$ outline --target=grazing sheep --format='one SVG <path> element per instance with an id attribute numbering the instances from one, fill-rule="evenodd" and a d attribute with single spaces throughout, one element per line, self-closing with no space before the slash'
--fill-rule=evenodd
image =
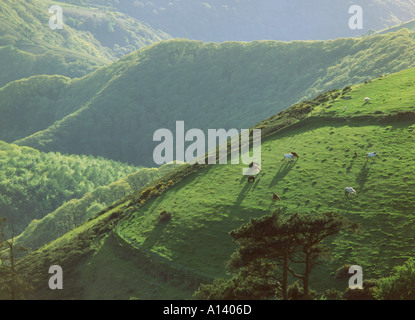
<path id="1" fill-rule="evenodd" d="M 298 159 L 299 159 L 299 155 L 295 152 L 291 152 L 292 155 Z"/>
<path id="2" fill-rule="evenodd" d="M 282 160 L 283 161 L 294 161 L 295 159 L 293 155 L 291 154 L 284 154 L 284 156 Z"/>
<path id="3" fill-rule="evenodd" d="M 343 111 L 344 113 L 346 111 L 347 107 L 348 106 L 344 106 Z"/>
<path id="4" fill-rule="evenodd" d="M 258 163 L 256 162 L 251 162 L 249 166 L 252 170 L 257 171 L 258 173 L 262 170 L 261 169 Z"/>
<path id="5" fill-rule="evenodd" d="M 296 152 L 292 152 L 289 154 L 284 154 L 284 156 L 282 160 L 283 161 L 294 161 L 296 157 L 298 160 L 299 156 Z"/>
<path id="6" fill-rule="evenodd" d="M 364 100 L 364 101 L 368 103 L 368 101 L 369 103 L 371 99 L 369 97 L 365 97 Z"/>
<path id="7" fill-rule="evenodd" d="M 275 203 L 277 199 L 278 200 L 280 201 L 281 200 L 279 196 L 277 196 L 279 195 L 274 192 L 273 193 L 273 200 Z"/>
<path id="8" fill-rule="evenodd" d="M 367 162 L 369 158 L 377 158 L 375 157 L 379 154 L 378 153 L 377 151 L 369 153 L 366 154 Z"/>
<path id="9" fill-rule="evenodd" d="M 356 191 L 351 187 L 346 187 L 345 190 L 345 195 L 348 196 L 352 195 L 356 195 Z"/>

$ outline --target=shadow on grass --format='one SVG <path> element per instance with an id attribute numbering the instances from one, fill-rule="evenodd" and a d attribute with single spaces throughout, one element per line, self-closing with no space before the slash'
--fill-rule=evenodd
<path id="1" fill-rule="evenodd" d="M 244 176 L 246 180 L 246 184 L 241 191 L 238 196 L 235 203 L 239 205 L 243 200 L 245 197 L 247 193 L 253 186 L 253 185 L 258 182 L 249 182 L 247 181 L 248 177 L 246 176 Z"/>
<path id="2" fill-rule="evenodd" d="M 165 222 L 158 222 L 155 226 L 151 232 L 151 233 L 143 243 L 142 246 L 147 249 L 151 249 L 158 241 L 161 237 L 165 228 L 171 222 L 169 221 Z"/>
<path id="3" fill-rule="evenodd" d="M 269 185 L 270 187 L 275 186 L 278 182 L 279 181 L 283 179 L 295 165 L 297 161 L 293 161 L 289 162 L 284 163 L 280 167 L 277 173 Z"/>
<path id="4" fill-rule="evenodd" d="M 359 187 L 360 192 L 361 191 L 366 183 L 370 175 L 370 169 L 372 164 L 368 164 L 368 162 L 365 162 L 359 173 L 357 174 L 356 181 Z"/>

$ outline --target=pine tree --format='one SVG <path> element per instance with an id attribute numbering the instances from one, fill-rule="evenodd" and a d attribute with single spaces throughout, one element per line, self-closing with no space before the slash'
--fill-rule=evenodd
<path id="1" fill-rule="evenodd" d="M 216 298 L 224 292 L 238 292 L 238 287 L 244 286 L 246 281 L 242 284 L 236 280 L 240 279 L 241 271 L 244 275 L 244 279 L 251 279 L 263 275 L 262 290 L 268 293 L 267 298 L 278 292 L 284 300 L 288 299 L 288 279 L 289 273 L 302 281 L 303 287 L 302 298 L 310 298 L 309 278 L 313 267 L 329 255 L 329 250 L 322 242 L 327 238 L 338 233 L 343 230 L 358 231 L 358 225 L 339 215 L 332 212 L 321 214 L 294 214 L 290 216 L 283 217 L 280 211 L 276 211 L 271 215 L 251 220 L 239 228 L 230 232 L 231 237 L 239 244 L 239 248 L 232 255 L 227 265 L 228 269 L 234 273 L 234 277 L 230 280 L 218 280 L 212 285 L 205 285 L 199 289 L 199 296 L 209 297 L 209 290 L 215 291 Z M 276 272 L 277 268 L 282 274 L 279 281 L 264 281 L 266 277 L 271 278 L 270 272 Z M 294 264 L 299 270 L 298 265 L 303 266 L 304 271 L 301 275 L 294 271 Z M 245 285 L 244 296 L 249 296 Z"/>

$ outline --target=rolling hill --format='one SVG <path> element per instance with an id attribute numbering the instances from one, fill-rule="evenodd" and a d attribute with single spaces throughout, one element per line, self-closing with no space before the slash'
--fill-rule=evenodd
<path id="1" fill-rule="evenodd" d="M 335 211 L 362 225 L 364 232 L 360 234 L 343 233 L 328 240 L 334 259 L 315 269 L 312 274 L 311 287 L 319 291 L 335 287 L 344 291 L 348 282 L 334 279 L 330 274 L 345 264 L 357 264 L 363 267 L 365 279 L 384 277 L 395 267 L 414 255 L 415 243 L 412 236 L 415 226 L 414 170 L 413 133 L 415 129 L 415 68 L 380 77 L 355 86 L 331 91 L 295 105 L 253 126 L 262 130 L 262 170 L 257 181 L 249 184 L 241 172 L 242 165 L 185 165 L 157 181 L 150 187 L 144 188 L 107 208 L 78 228 L 27 256 L 19 262 L 19 270 L 31 279 L 36 289 L 30 296 L 43 299 L 126 299 L 134 297 L 140 299 L 176 299 L 191 298 L 199 283 L 226 276 L 224 264 L 236 247 L 228 233 L 253 217 L 259 217 L 281 208 L 284 214 Z M 47 288 L 48 275 L 45 270 L 53 263 L 62 266 L 65 277 L 65 289 L 52 291 Z M 295 162 L 281 162 L 282 154 L 295 150 L 301 157 Z M 159 223 L 158 219 L 162 211 L 172 212 L 172 220 L 166 223 Z M 358 194 L 354 197 L 346 197 L 343 190 L 347 186 L 353 186 Z M 379 157 L 366 162 L 366 152 L 379 151 Z M 272 192 L 277 192 L 282 200 L 276 203 L 272 202 Z M 365 97 L 370 97 L 370 102 L 365 102 Z"/>
<path id="2" fill-rule="evenodd" d="M 176 38 L 188 38 L 193 40 L 212 41 L 216 42 L 231 41 L 278 40 L 284 41 L 297 40 L 323 40 L 362 35 L 371 30 L 380 30 L 415 18 L 415 2 L 411 0 L 361 0 L 357 2 L 342 0 L 333 1 L 329 0 L 290 0 L 263 0 L 259 3 L 254 0 L 237 1 L 233 0 L 179 0 L 175 1 L 165 0 L 155 0 L 151 1 L 137 0 L 116 1 L 106 0 L 68 0 L 70 3 L 101 8 L 109 7 L 129 15 L 141 21 L 147 22 L 154 28 L 163 30 Z M 351 30 L 348 25 L 349 17 L 349 7 L 355 4 L 359 5 L 363 8 L 364 22 L 362 30 Z"/>
<path id="3" fill-rule="evenodd" d="M 53 1 L 43 0 L 26 1 L 22 0 L 14 1 L 4 0 L 0 9 L 0 60 L 2 67 L 2 72 L 0 76 L 0 87 L 12 81 L 35 75 L 50 75 L 57 74 L 73 78 L 83 76 L 115 60 L 121 56 L 136 50 L 149 44 L 170 38 L 170 36 L 160 30 L 156 31 L 146 24 L 114 10 L 83 7 Z M 61 6 L 63 10 L 63 29 L 53 30 L 49 28 L 48 22 L 51 15 L 47 11 L 52 4 Z"/>
<path id="4" fill-rule="evenodd" d="M 184 40 L 168 40 L 146 47 L 123 58 L 82 78 L 73 80 L 61 77 L 39 76 L 11 83 L 0 89 L 0 113 L 8 115 L 0 120 L 0 138 L 6 141 L 35 148 L 44 151 L 55 151 L 74 154 L 89 154 L 147 166 L 155 166 L 152 156 L 155 145 L 152 138 L 155 131 L 161 128 L 175 129 L 175 120 L 184 120 L 186 128 L 199 128 L 203 130 L 210 128 L 247 128 L 296 102 L 315 96 L 324 91 L 362 82 L 378 76 L 414 66 L 415 44 L 413 34 L 404 29 L 397 32 L 357 39 L 340 39 L 332 41 L 295 41 L 291 42 L 261 41 L 249 43 L 231 42 L 218 44 Z"/>

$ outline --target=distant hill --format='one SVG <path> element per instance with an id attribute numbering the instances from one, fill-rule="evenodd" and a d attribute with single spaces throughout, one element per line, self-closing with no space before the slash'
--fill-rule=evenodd
<path id="1" fill-rule="evenodd" d="M 28 146 L 44 151 L 59 151 L 64 153 L 97 155 L 125 162 L 154 167 L 153 151 L 156 144 L 153 140 L 153 134 L 157 129 L 168 128 L 174 131 L 176 120 L 184 120 L 186 129 L 197 128 L 204 130 L 211 128 L 246 128 L 296 102 L 315 96 L 323 91 L 363 82 L 375 77 L 415 66 L 415 39 L 406 29 L 399 32 L 357 39 L 352 38 L 329 41 L 295 41 L 291 42 L 261 41 L 249 43 L 229 42 L 220 44 L 181 40 L 170 40 L 146 47 L 125 57 L 114 63 L 80 79 L 34 77 L 10 84 L 0 89 L 0 113 L 8 115 L 0 119 L 0 138 L 6 141 Z"/>
<path id="2" fill-rule="evenodd" d="M 31 1 L 19 0 L 15 1 L 3 0 L 0 11 L 0 60 L 2 67 L 2 72 L 0 76 L 0 87 L 9 82 L 34 75 L 46 75 L 58 74 L 70 77 L 81 77 L 96 69 L 113 61 L 119 57 L 152 43 L 171 38 L 166 33 L 152 29 L 151 27 L 117 11 L 106 9 L 97 9 L 81 7 L 48 0 L 35 0 Z M 52 4 L 59 5 L 63 8 L 63 30 L 53 30 L 49 28 L 49 19 L 51 15 L 47 11 Z"/>
<path id="3" fill-rule="evenodd" d="M 386 277 L 394 266 L 401 264 L 414 254 L 415 245 L 411 238 L 415 228 L 414 166 L 415 152 L 412 148 L 415 116 L 415 68 L 377 78 L 355 86 L 328 92 L 298 104 L 258 123 L 255 128 L 262 128 L 262 170 L 259 176 L 260 180 L 250 184 L 241 173 L 242 165 L 185 165 L 158 181 L 104 210 L 83 225 L 21 260 L 19 264 L 20 271 L 29 276 L 36 288 L 31 297 L 46 299 L 126 299 L 134 297 L 140 299 L 189 299 L 200 282 L 210 282 L 217 277 L 226 277 L 225 264 L 236 247 L 228 233 L 254 217 L 260 217 L 279 208 L 285 214 L 335 211 L 362 225 L 362 234 L 341 234 L 326 240 L 332 251 L 333 260 L 326 262 L 312 271 L 311 287 L 321 293 L 324 289 L 333 288 L 345 291 L 347 280 L 337 280 L 331 276 L 335 270 L 347 264 L 359 264 L 363 269 L 365 279 Z M 52 262 L 61 266 L 66 273 L 64 290 L 47 290 L 48 274 L 44 272 Z M 291 151 L 299 152 L 300 158 L 293 163 L 281 162 L 282 155 Z M 172 212 L 171 221 L 160 223 L 158 219 L 162 211 Z M 357 192 L 356 197 L 348 197 L 343 194 L 345 186 L 353 186 Z M 366 161 L 366 152 L 379 151 L 377 158 Z M 273 203 L 272 192 L 280 194 L 281 201 Z M 370 102 L 365 102 L 365 97 L 370 97 Z"/>
<path id="4" fill-rule="evenodd" d="M 154 28 L 163 30 L 176 38 L 187 38 L 196 40 L 222 42 L 229 41 L 280 40 L 284 41 L 297 40 L 325 40 L 346 37 L 363 35 L 372 30 L 380 30 L 415 18 L 415 0 L 362 0 L 358 2 L 345 0 L 289 0 L 247 0 L 243 1 L 227 0 L 182 0 L 178 1 L 162 0 L 154 0 L 150 1 L 138 0 L 115 1 L 107 0 L 67 0 L 71 3 L 100 7 L 106 6 L 114 8 L 137 19 L 148 23 Z M 354 4 L 361 5 L 364 15 L 363 30 L 351 30 L 348 25 L 350 17 L 349 9 Z"/>
<path id="5" fill-rule="evenodd" d="M 385 29 L 380 30 L 375 34 L 385 34 L 389 32 L 395 32 L 404 29 L 406 29 L 412 32 L 415 31 L 415 19 L 406 22 L 402 22 L 401 24 L 393 26 L 390 27 Z"/>

